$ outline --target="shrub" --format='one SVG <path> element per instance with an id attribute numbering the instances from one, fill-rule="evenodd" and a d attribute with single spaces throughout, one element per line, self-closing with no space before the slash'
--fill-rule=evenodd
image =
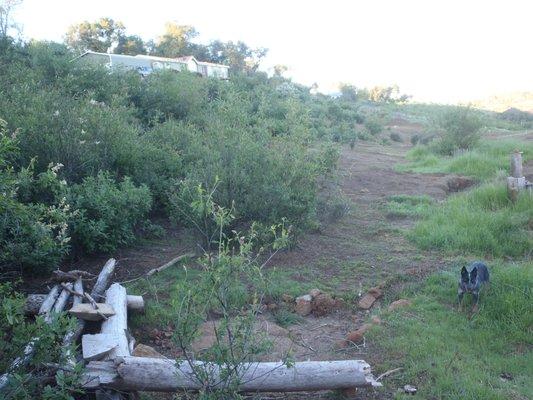
<path id="1" fill-rule="evenodd" d="M 145 185 L 135 186 L 128 177 L 118 183 L 107 172 L 101 172 L 95 177 L 85 178 L 82 183 L 71 187 L 69 198 L 72 205 L 78 211 L 78 215 L 71 221 L 74 246 L 87 253 L 102 252 L 113 252 L 117 247 L 131 244 L 135 239 L 135 228 L 146 219 L 152 205 L 152 197 L 150 191 Z"/>
<path id="2" fill-rule="evenodd" d="M 420 136 L 417 134 L 416 134 L 411 137 L 410 141 L 413 146 L 416 146 L 420 140 Z"/>
<path id="3" fill-rule="evenodd" d="M 383 125 L 375 118 L 367 118 L 364 123 L 365 128 L 366 128 L 371 135 L 374 136 L 380 133 L 383 129 Z"/>
<path id="4" fill-rule="evenodd" d="M 397 132 L 393 132 L 389 134 L 392 141 L 399 142 L 403 142 L 403 139 L 400 134 L 396 133 Z"/>
<path id="5" fill-rule="evenodd" d="M 458 107 L 445 112 L 438 121 L 439 125 L 443 132 L 436 146 L 440 153 L 450 155 L 457 150 L 464 150 L 473 148 L 479 142 L 479 132 L 482 126 L 482 121 L 478 114 L 474 113 L 470 108 L 464 107 Z"/>

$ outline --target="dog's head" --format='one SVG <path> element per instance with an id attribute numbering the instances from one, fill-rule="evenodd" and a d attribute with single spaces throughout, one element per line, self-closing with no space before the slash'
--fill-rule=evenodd
<path id="1" fill-rule="evenodd" d="M 464 290 L 468 291 L 472 291 L 476 284 L 477 276 L 477 267 L 474 267 L 469 273 L 465 266 L 461 270 L 461 286 Z"/>

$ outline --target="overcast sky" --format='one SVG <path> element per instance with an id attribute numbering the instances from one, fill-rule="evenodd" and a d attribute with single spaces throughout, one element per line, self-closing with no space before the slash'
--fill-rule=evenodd
<path id="1" fill-rule="evenodd" d="M 397 84 L 403 92 L 414 95 L 417 100 L 444 102 L 466 101 L 504 92 L 533 90 L 533 0 L 375 0 L 355 1 L 271 0 L 267 1 L 239 0 L 164 1 L 160 0 L 25 0 L 15 14 L 15 21 L 20 24 L 24 37 L 60 41 L 69 25 L 80 21 L 108 17 L 122 21 L 130 33 L 149 39 L 160 35 L 166 20 L 192 25 L 200 32 L 199 42 L 206 42 L 215 39 L 244 41 L 252 46 L 268 47 L 270 53 L 264 64 L 265 70 L 277 63 L 289 66 L 288 75 L 298 82 L 309 84 L 317 82 L 322 91 L 334 91 L 338 82 L 347 82 L 362 87 Z"/>

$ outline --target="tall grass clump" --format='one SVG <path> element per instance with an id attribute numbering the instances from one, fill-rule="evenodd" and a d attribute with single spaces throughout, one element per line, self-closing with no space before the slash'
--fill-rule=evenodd
<path id="1" fill-rule="evenodd" d="M 394 387 L 406 381 L 417 387 L 421 398 L 458 399 L 479 399 L 500 400 L 512 398 L 528 398 L 533 392 L 533 387 L 530 377 L 533 372 L 533 354 L 530 350 L 533 316 L 530 310 L 533 293 L 533 269 L 531 264 L 510 265 L 489 263 L 491 278 L 490 287 L 482 289 L 478 313 L 472 315 L 467 311 L 460 312 L 457 308 L 457 283 L 459 267 L 449 271 L 442 271 L 431 276 L 419 287 L 410 289 L 401 295 L 413 299 L 413 306 L 403 311 L 397 311 L 389 315 L 385 327 L 376 334 L 380 344 L 389 356 L 384 369 L 404 368 L 399 374 L 387 382 Z"/>
<path id="2" fill-rule="evenodd" d="M 507 256 L 514 257 L 525 257 L 530 255 L 533 248 L 530 229 L 533 218 L 533 197 L 526 192 L 521 194 L 516 203 L 512 203 L 507 196 L 507 191 L 504 184 L 491 183 L 481 186 L 467 193 L 453 196 L 441 205 L 431 209 L 409 234 L 410 238 L 422 248 L 427 249 L 438 248 L 454 253 L 469 253 L 499 257 Z"/>

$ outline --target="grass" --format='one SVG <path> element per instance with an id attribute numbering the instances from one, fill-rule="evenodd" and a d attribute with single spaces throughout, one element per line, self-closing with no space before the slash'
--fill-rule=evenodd
<path id="1" fill-rule="evenodd" d="M 273 314 L 275 320 L 278 325 L 285 328 L 289 327 L 289 326 L 301 323 L 304 319 L 299 315 L 282 308 L 277 311 Z"/>
<path id="2" fill-rule="evenodd" d="M 415 217 L 420 216 L 426 213 L 428 209 L 434 202 L 430 196 L 424 195 L 417 196 L 405 195 L 388 196 L 388 200 L 386 207 L 387 216 L 392 217 Z"/>
<path id="3" fill-rule="evenodd" d="M 403 368 L 400 374 L 386 379 L 387 386 L 400 387 L 408 383 L 420 389 L 414 399 L 460 399 L 464 400 L 493 399 L 527 399 L 533 397 L 533 354 L 530 349 L 533 344 L 533 314 L 530 309 L 533 298 L 533 265 L 524 263 L 520 265 L 491 264 L 491 285 L 481 296 L 479 312 L 470 318 L 468 312 L 458 312 L 456 305 L 458 271 L 443 271 L 429 277 L 421 288 L 408 290 L 401 296 L 413 299 L 413 305 L 385 316 L 385 325 L 372 336 L 386 354 L 386 362 L 381 366 L 384 370 L 399 367 Z M 414 398 L 407 395 L 398 395 L 399 398 Z M 501 379 L 501 375 L 511 377 L 511 380 Z"/>
<path id="4" fill-rule="evenodd" d="M 468 192 L 452 196 L 442 205 L 433 207 L 425 212 L 425 216 L 407 236 L 421 248 L 426 249 L 436 248 L 455 253 L 459 252 L 496 257 L 508 256 L 513 257 L 526 257 L 530 255 L 533 245 L 530 227 L 533 220 L 533 197 L 526 192 L 521 193 L 516 203 L 509 202 L 505 185 L 496 183 L 483 185 Z"/>
<path id="5" fill-rule="evenodd" d="M 438 155 L 433 152 L 430 146 L 417 146 L 408 153 L 407 157 L 411 162 L 407 164 L 400 164 L 397 168 L 403 171 L 409 171 L 421 173 L 454 173 L 469 176 L 481 181 L 487 180 L 495 176 L 500 170 L 508 171 L 509 167 L 509 154 L 516 149 L 523 151 L 523 157 L 524 161 L 533 158 L 533 144 L 523 142 L 515 140 L 502 140 L 494 141 L 490 140 L 482 143 L 474 149 L 462 153 L 451 157 L 443 157 Z"/>

